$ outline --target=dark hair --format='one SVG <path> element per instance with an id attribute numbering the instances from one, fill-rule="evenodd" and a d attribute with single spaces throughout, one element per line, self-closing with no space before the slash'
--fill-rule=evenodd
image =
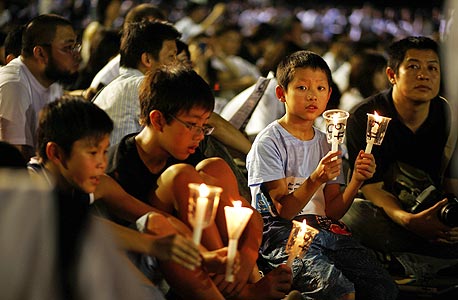
<path id="1" fill-rule="evenodd" d="M 26 26 L 22 35 L 22 50 L 21 54 L 25 57 L 29 57 L 33 56 L 33 51 L 34 47 L 39 45 L 48 44 L 52 42 L 55 36 L 56 30 L 58 26 L 69 26 L 73 28 L 71 22 L 63 17 L 55 14 L 44 14 L 36 17 L 31 20 Z"/>
<path id="2" fill-rule="evenodd" d="M 115 56 L 119 54 L 120 42 L 120 35 L 118 30 L 105 28 L 102 27 L 97 29 L 92 39 L 89 59 L 88 61 L 79 72 L 77 80 L 70 85 L 65 87 L 69 90 L 87 89 L 90 85 L 92 80 L 101 69 Z"/>
<path id="3" fill-rule="evenodd" d="M 385 70 L 387 65 L 387 60 L 385 56 L 381 53 L 369 50 L 365 50 L 353 56 L 350 60 L 351 66 L 351 70 L 349 76 L 349 84 L 348 89 L 357 88 L 363 98 L 367 98 L 377 92 L 378 92 L 374 84 L 374 74 L 381 70 Z"/>
<path id="4" fill-rule="evenodd" d="M 318 69 L 324 71 L 327 77 L 328 83 L 331 87 L 332 79 L 331 72 L 328 65 L 323 58 L 319 55 L 311 51 L 302 50 L 293 53 L 285 57 L 279 64 L 277 68 L 276 75 L 279 85 L 283 87 L 286 90 L 289 84 L 293 80 L 296 68 L 311 68 L 315 70 Z"/>
<path id="5" fill-rule="evenodd" d="M 177 48 L 177 54 L 179 54 L 183 51 L 184 51 L 189 61 L 191 61 L 191 55 L 188 44 L 183 41 L 179 39 L 178 38 L 176 42 Z"/>
<path id="6" fill-rule="evenodd" d="M 0 141 L 0 167 L 12 168 L 17 169 L 26 169 L 27 164 L 26 160 L 18 148 L 8 142 L 4 141 Z"/>
<path id="7" fill-rule="evenodd" d="M 5 56 L 5 61 L 7 56 L 11 54 L 15 56 L 16 57 L 20 56 L 22 47 L 22 35 L 24 31 L 24 25 L 17 25 L 15 28 L 10 31 L 9 32 L 6 37 L 4 42 Z"/>
<path id="8" fill-rule="evenodd" d="M 188 111 L 195 107 L 200 107 L 209 111 L 213 111 L 214 107 L 214 97 L 210 88 L 206 81 L 189 66 L 182 64 L 161 66 L 156 72 L 148 72 L 140 86 L 139 98 L 140 100 L 140 123 L 144 126 L 150 125 L 149 113 L 153 110 L 159 110 L 166 118 L 167 122 L 171 122 L 171 117 L 183 111 Z"/>
<path id="9" fill-rule="evenodd" d="M 163 41 L 168 40 L 176 40 L 181 37 L 181 33 L 177 31 L 173 25 L 167 22 L 161 21 L 146 21 L 130 23 L 123 32 L 121 39 L 120 55 L 120 65 L 126 67 L 133 68 L 137 68 L 139 62 L 140 62 L 142 53 L 150 53 L 157 61 L 159 58 L 159 53 L 163 45 Z"/>
<path id="10" fill-rule="evenodd" d="M 64 97 L 48 104 L 41 110 L 37 132 L 38 138 L 38 155 L 45 161 L 47 161 L 46 146 L 48 142 L 54 142 L 59 145 L 68 157 L 71 153 L 72 147 L 75 142 L 82 139 L 92 139 L 94 143 L 98 142 L 102 138 L 113 130 L 113 123 L 107 113 L 96 105 L 91 102 L 75 98 L 66 98 Z"/>
<path id="11" fill-rule="evenodd" d="M 167 19 L 164 13 L 160 8 L 153 4 L 149 3 L 142 3 L 132 8 L 126 15 L 124 19 L 124 23 L 123 27 L 128 25 L 128 24 L 136 22 L 140 22 L 151 18 L 157 20 L 166 21 Z"/>
<path id="12" fill-rule="evenodd" d="M 106 18 L 107 9 L 111 3 L 115 1 L 120 3 L 123 1 L 121 0 L 97 0 L 96 11 L 96 18 L 99 23 L 103 25 L 104 25 Z"/>
<path id="13" fill-rule="evenodd" d="M 393 42 L 389 47 L 387 51 L 389 57 L 388 62 L 388 66 L 392 69 L 397 73 L 401 64 L 405 57 L 407 51 L 411 49 L 426 50 L 431 50 L 435 52 L 439 56 L 440 51 L 438 43 L 432 39 L 428 37 L 422 36 L 410 36 L 403 39 Z"/>
<path id="14" fill-rule="evenodd" d="M 272 39 L 275 37 L 275 33 L 277 29 L 276 27 L 268 23 L 259 23 L 261 24 L 257 25 L 252 33 L 245 38 L 252 43 L 258 43 L 265 40 Z"/>

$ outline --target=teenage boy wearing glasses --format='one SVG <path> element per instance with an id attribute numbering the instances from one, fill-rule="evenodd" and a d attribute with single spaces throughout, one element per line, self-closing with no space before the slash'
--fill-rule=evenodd
<path id="1" fill-rule="evenodd" d="M 16 146 L 27 160 L 34 155 L 37 142 L 35 133 L 38 123 L 38 113 L 44 105 L 61 97 L 64 93 L 61 83 L 71 82 L 76 79 L 81 58 L 79 51 L 81 47 L 77 42 L 77 36 L 70 22 L 66 19 L 60 16 L 52 14 L 45 14 L 32 19 L 25 27 L 23 35 L 21 55 L 0 69 L 0 140 L 4 140 Z"/>
<path id="2" fill-rule="evenodd" d="M 126 191 L 135 197 L 165 212 L 173 214 L 192 228 L 188 220 L 188 183 L 203 183 L 222 187 L 223 189 L 214 223 L 204 230 L 201 244 L 208 250 L 216 250 L 228 245 L 226 222 L 224 215 L 224 206 L 228 205 L 232 206 L 232 200 L 241 200 L 244 206 L 252 209 L 250 203 L 239 194 L 236 178 L 225 161 L 220 158 L 204 158 L 198 146 L 206 134 L 210 134 L 213 129 L 207 122 L 214 108 L 214 97 L 208 84 L 193 70 L 188 67 L 179 64 L 172 66 L 162 66 L 154 73 L 148 73 L 141 84 L 139 92 L 140 108 L 140 122 L 143 128 L 140 132 L 125 136 L 119 144 L 110 148 L 107 173 L 114 177 Z M 163 273 L 172 290 L 180 293 L 183 298 L 204 299 L 222 299 L 227 298 L 242 299 L 283 299 L 291 286 L 291 271 L 283 265 L 271 272 L 261 279 L 256 264 L 262 233 L 262 220 L 258 212 L 254 211 L 252 216 L 244 231 L 239 243 L 240 270 L 235 275 L 236 279 L 232 284 L 224 281 L 224 268 L 212 271 L 212 276 L 208 273 L 192 276 L 186 282 L 177 280 L 176 272 L 183 272 L 169 267 L 160 269 Z M 221 256 L 221 262 L 225 262 L 226 258 Z"/>

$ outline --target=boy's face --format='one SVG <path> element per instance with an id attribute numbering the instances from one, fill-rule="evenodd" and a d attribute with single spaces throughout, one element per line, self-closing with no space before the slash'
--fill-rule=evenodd
<path id="1" fill-rule="evenodd" d="M 78 188 L 87 193 L 93 193 L 100 181 L 99 177 L 104 174 L 107 163 L 107 150 L 109 146 L 109 135 L 105 135 L 102 139 L 96 141 L 89 138 L 77 140 L 73 145 L 70 155 L 60 167 L 60 171 L 62 175 L 71 186 Z"/>
<path id="2" fill-rule="evenodd" d="M 194 153 L 199 144 L 204 138 L 204 134 L 202 130 L 202 126 L 206 125 L 211 114 L 211 112 L 202 108 L 193 107 L 190 111 L 182 111 L 175 115 L 171 122 L 164 127 L 164 137 L 162 144 L 163 148 L 172 156 L 180 160 L 184 160 Z"/>
<path id="3" fill-rule="evenodd" d="M 327 77 L 325 72 L 319 69 L 305 68 L 296 68 L 293 79 L 289 84 L 286 92 L 282 87 L 277 87 L 276 92 L 278 98 L 285 103 L 286 113 L 290 116 L 309 121 L 313 121 L 324 112 L 332 90 L 329 85 Z"/>

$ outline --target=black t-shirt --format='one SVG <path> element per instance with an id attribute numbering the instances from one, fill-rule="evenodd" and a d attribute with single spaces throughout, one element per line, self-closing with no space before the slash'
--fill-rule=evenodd
<path id="1" fill-rule="evenodd" d="M 365 149 L 366 139 L 367 113 L 374 113 L 375 110 L 378 115 L 391 118 L 383 141 L 380 146 L 374 145 L 372 149 L 376 164 L 376 171 L 373 177 L 364 183 L 371 183 L 383 181 L 383 176 L 393 162 L 400 161 L 423 170 L 429 174 L 436 184 L 440 183 L 441 166 L 444 149 L 450 129 L 450 109 L 447 102 L 443 98 L 437 97 L 431 100 L 430 108 L 428 117 L 418 130 L 414 133 L 400 121 L 399 117 L 393 103 L 392 94 L 392 89 L 386 91 L 370 97 L 354 109 L 347 122 L 346 138 L 349 155 L 350 165 L 353 167 L 358 152 Z"/>
<path id="2" fill-rule="evenodd" d="M 198 147 L 195 153 L 191 155 L 184 161 L 180 161 L 173 158 L 170 158 L 163 170 L 156 174 L 151 173 L 140 157 L 137 150 L 135 140 L 136 133 L 125 136 L 125 137 L 116 145 L 109 149 L 107 173 L 115 179 L 124 189 L 127 193 L 148 204 L 150 204 L 149 200 L 157 188 L 157 180 L 164 170 L 170 166 L 177 163 L 187 163 L 195 166 L 205 158 L 205 157 Z"/>

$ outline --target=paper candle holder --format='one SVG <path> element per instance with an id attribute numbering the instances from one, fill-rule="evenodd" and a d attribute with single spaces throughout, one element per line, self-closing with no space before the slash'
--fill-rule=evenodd
<path id="1" fill-rule="evenodd" d="M 251 208 L 246 207 L 242 207 L 241 201 L 233 201 L 233 207 L 229 206 L 224 207 L 225 214 L 229 240 L 228 245 L 228 257 L 226 269 L 225 280 L 229 282 L 233 282 L 234 280 L 233 267 L 238 245 L 238 241 L 248 222 L 253 212 Z"/>
<path id="2" fill-rule="evenodd" d="M 193 240 L 196 245 L 200 244 L 202 231 L 211 224 L 214 220 L 217 208 L 219 203 L 220 196 L 223 188 L 204 184 L 190 183 L 188 185 L 189 189 L 188 214 L 188 219 L 193 228 Z"/>
<path id="3" fill-rule="evenodd" d="M 389 122 L 392 118 L 380 116 L 375 111 L 374 114 L 367 113 L 368 119 L 367 117 L 366 140 L 367 145 L 365 152 L 370 153 L 373 145 L 381 145 L 385 135 Z"/>
<path id="4" fill-rule="evenodd" d="M 328 110 L 324 112 L 322 116 L 325 120 L 326 124 L 326 136 L 328 143 L 335 145 L 339 144 L 344 142 L 344 140 L 346 125 L 349 114 L 347 111 L 336 109 L 331 109 L 333 110 Z M 334 150 L 337 151 L 337 149 Z"/>
<path id="5" fill-rule="evenodd" d="M 286 264 L 290 267 L 292 267 L 293 262 L 296 257 L 303 257 L 313 241 L 314 238 L 318 232 L 318 230 L 306 224 L 305 219 L 302 223 L 295 220 L 293 220 L 292 230 L 291 231 L 285 248 L 285 252 L 289 255 Z"/>

